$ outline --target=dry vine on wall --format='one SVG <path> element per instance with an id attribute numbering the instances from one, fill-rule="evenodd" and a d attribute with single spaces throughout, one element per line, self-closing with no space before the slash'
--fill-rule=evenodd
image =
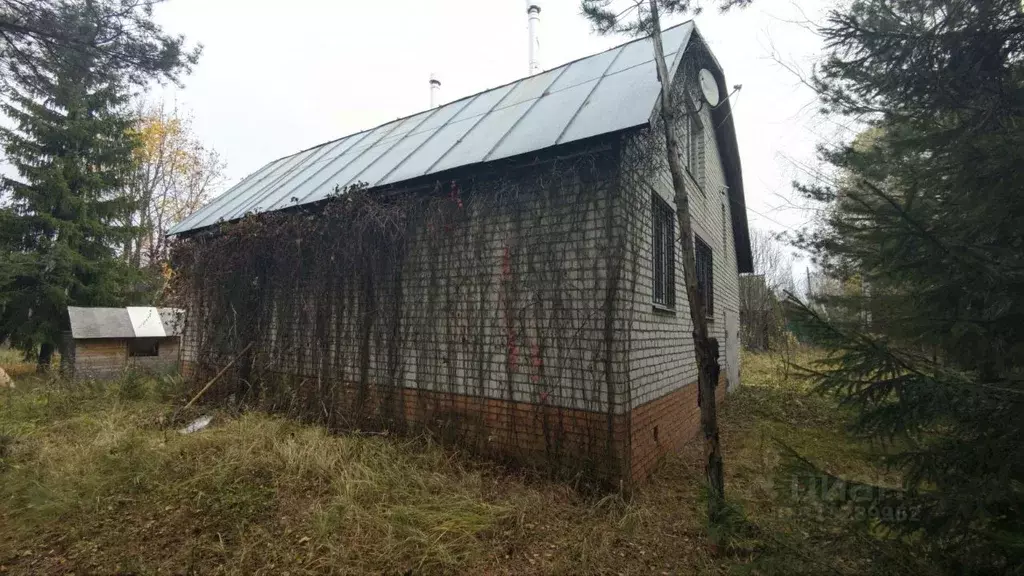
<path id="1" fill-rule="evenodd" d="M 626 230 L 614 218 L 623 201 L 618 181 L 617 150 L 611 148 L 441 183 L 427 189 L 382 191 L 353 187 L 317 206 L 288 212 L 253 215 L 176 243 L 174 293 L 187 308 L 185 358 L 194 379 L 200 383 L 251 344 L 214 391 L 246 405 L 284 412 L 338 429 L 427 428 L 481 451 L 507 455 L 519 449 L 555 466 L 600 477 L 616 476 L 625 448 L 616 436 L 617 416 L 628 403 L 628 327 L 618 312 L 626 280 Z"/>

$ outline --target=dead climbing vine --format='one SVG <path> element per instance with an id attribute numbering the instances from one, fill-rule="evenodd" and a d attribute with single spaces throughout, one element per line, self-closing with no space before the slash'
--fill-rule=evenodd
<path id="1" fill-rule="evenodd" d="M 173 292 L 186 309 L 185 359 L 198 383 L 238 355 L 236 363 L 209 394 L 323 423 L 334 429 L 383 429 L 428 428 L 483 452 L 503 452 L 498 446 L 532 447 L 547 463 L 572 468 L 612 477 L 622 454 L 613 429 L 616 410 L 628 402 L 628 370 L 622 367 L 630 339 L 616 336 L 623 293 L 626 229 L 614 220 L 624 201 L 618 178 L 618 149 L 612 148 L 503 168 L 500 173 L 475 175 L 402 190 L 350 188 L 315 206 L 245 217 L 175 243 Z M 524 405 L 540 407 L 530 412 L 515 408 Z"/>

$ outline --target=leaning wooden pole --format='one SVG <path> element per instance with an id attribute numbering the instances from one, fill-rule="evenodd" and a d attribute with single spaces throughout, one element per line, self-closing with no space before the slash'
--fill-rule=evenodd
<path id="1" fill-rule="evenodd" d="M 716 389 L 719 371 L 717 342 L 708 337 L 706 310 L 698 291 L 693 230 L 681 158 L 681 149 L 675 124 L 676 112 L 671 90 L 672 82 L 664 56 L 657 0 L 649 0 L 651 15 L 650 25 L 661 92 L 662 103 L 660 113 L 666 140 L 667 158 L 673 184 L 677 218 L 682 236 L 682 255 L 687 297 L 693 328 L 692 334 L 698 370 L 698 401 L 701 411 L 701 424 L 704 441 L 705 468 L 709 492 L 708 505 L 709 522 L 716 523 L 724 509 L 724 484 L 723 463 L 717 422 Z M 687 105 L 687 113 L 692 113 Z"/>
<path id="2" fill-rule="evenodd" d="M 203 387 L 182 409 L 183 411 L 189 408 L 202 397 L 217 380 L 243 355 L 253 346 L 253 342 L 251 342 L 245 346 L 242 351 L 235 356 L 211 379 Z"/>

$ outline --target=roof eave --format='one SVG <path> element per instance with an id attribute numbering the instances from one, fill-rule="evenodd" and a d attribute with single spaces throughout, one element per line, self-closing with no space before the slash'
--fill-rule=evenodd
<path id="1" fill-rule="evenodd" d="M 401 191 L 414 191 L 425 187 L 432 188 L 438 181 L 458 180 L 498 169 L 502 166 L 521 168 L 534 163 L 545 163 L 567 158 L 561 151 L 574 156 L 582 152 L 595 152 L 609 148 L 625 134 L 650 127 L 645 123 L 636 125 L 574 141 L 555 145 L 509 157 L 456 167 L 440 172 L 428 174 L 410 179 L 368 188 L 370 192 Z M 167 237 L 189 238 L 215 232 L 221 225 L 242 220 L 238 218 L 230 221 L 221 221 L 198 228 L 193 228 L 181 231 L 168 231 Z M 277 213 L 283 213 L 299 210 L 315 210 L 331 199 L 326 199 L 313 203 L 299 205 L 273 211 Z"/>

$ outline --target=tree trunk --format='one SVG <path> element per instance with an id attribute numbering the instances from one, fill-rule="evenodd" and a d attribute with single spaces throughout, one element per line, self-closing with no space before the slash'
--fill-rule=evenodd
<path id="1" fill-rule="evenodd" d="M 43 342 L 40 347 L 40 351 L 37 362 L 37 373 L 45 373 L 49 372 L 52 360 L 54 349 L 53 343 Z"/>
<path id="2" fill-rule="evenodd" d="M 675 124 L 676 111 L 671 92 L 672 79 L 669 75 L 664 55 L 658 11 L 657 0 L 649 0 L 651 15 L 651 36 L 654 44 L 655 58 L 661 88 L 662 104 L 660 113 L 666 138 L 667 158 L 673 186 L 677 217 L 681 233 L 683 265 L 688 305 L 693 326 L 693 339 L 698 370 L 698 401 L 701 411 L 701 422 L 704 439 L 705 468 L 709 490 L 708 513 L 709 521 L 713 523 L 718 520 L 724 507 L 724 488 L 723 465 L 717 422 L 717 412 L 715 391 L 719 371 L 717 342 L 708 337 L 706 311 L 697 287 L 694 239 L 683 168 L 681 164 L 681 150 Z"/>
<path id="3" fill-rule="evenodd" d="M 704 441 L 705 468 L 710 492 L 708 513 L 710 522 L 717 523 L 724 508 L 724 479 L 723 464 L 717 419 L 717 405 L 716 390 L 720 372 L 719 355 L 719 345 L 716 338 L 705 338 L 705 352 L 710 355 L 709 360 L 705 365 L 699 365 L 698 390 L 698 403 L 701 409 L 701 422 Z"/>

